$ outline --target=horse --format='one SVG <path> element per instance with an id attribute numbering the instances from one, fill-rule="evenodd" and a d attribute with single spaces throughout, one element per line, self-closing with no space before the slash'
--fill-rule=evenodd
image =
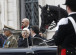
<path id="1" fill-rule="evenodd" d="M 58 21 L 62 18 L 64 18 L 68 16 L 68 14 L 66 10 L 62 8 L 58 5 L 59 6 L 47 5 L 43 6 L 43 8 L 40 4 L 39 6 L 41 9 L 41 22 L 42 20 L 40 30 L 43 34 L 46 30 L 46 28 L 47 30 L 49 26 L 53 26 L 49 29 L 52 29 L 56 26 Z"/>

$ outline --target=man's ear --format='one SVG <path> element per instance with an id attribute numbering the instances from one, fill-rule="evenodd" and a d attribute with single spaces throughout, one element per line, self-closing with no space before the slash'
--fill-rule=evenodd
<path id="1" fill-rule="evenodd" d="M 69 5 L 68 8 L 67 6 L 68 10 L 70 10 Z"/>
<path id="2" fill-rule="evenodd" d="M 33 29 L 32 32 L 34 33 Z"/>
<path id="3" fill-rule="evenodd" d="M 72 12 L 69 6 L 67 6 L 67 9 L 68 13 Z"/>

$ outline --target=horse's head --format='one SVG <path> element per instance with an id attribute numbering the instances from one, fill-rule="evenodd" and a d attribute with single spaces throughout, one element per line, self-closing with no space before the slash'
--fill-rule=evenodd
<path id="1" fill-rule="evenodd" d="M 55 6 L 47 5 L 43 7 L 39 6 L 41 9 L 41 17 L 42 23 L 41 24 L 41 28 L 40 28 L 42 32 L 45 32 L 46 28 L 47 30 L 48 28 L 53 21 L 55 21 L 56 25 L 57 23 L 60 18 L 67 17 L 68 16 L 67 12 L 63 9 L 59 7 Z"/>

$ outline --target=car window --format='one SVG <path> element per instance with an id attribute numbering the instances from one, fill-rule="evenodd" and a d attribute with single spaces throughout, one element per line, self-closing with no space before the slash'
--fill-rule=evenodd
<path id="1" fill-rule="evenodd" d="M 1 45 L 0 46 L 1 48 L 28 48 L 29 46 L 53 46 L 54 44 L 53 41 L 49 41 L 42 38 L 39 38 L 39 37 L 32 37 L 29 33 L 29 36 L 27 37 L 27 35 L 28 34 L 27 31 L 22 31 L 22 30 L 12 30 L 12 32 L 10 36 L 8 36 L 9 35 L 9 32 L 7 30 L 4 32 L 3 30 L 2 33 L 0 34 L 0 42 L 1 42 Z M 7 31 L 7 32 L 6 31 Z M 7 35 L 7 36 L 6 35 Z M 8 36 L 8 37 L 7 36 Z M 25 37 L 26 36 L 26 37 Z"/>

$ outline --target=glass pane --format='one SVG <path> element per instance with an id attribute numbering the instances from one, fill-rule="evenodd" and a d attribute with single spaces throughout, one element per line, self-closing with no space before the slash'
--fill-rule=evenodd
<path id="1" fill-rule="evenodd" d="M 29 0 L 25 0 L 25 9 L 26 13 L 25 11 L 26 17 L 30 20 L 31 24 L 30 22 L 31 27 L 33 25 L 39 25 L 39 15 L 38 11 L 39 13 L 38 8 L 38 0 L 31 0 L 29 3 Z"/>
<path id="2" fill-rule="evenodd" d="M 28 48 L 30 46 L 47 46 L 48 45 L 49 47 L 49 43 L 51 46 L 50 42 L 51 44 L 51 41 L 48 41 L 42 37 L 37 36 L 33 38 L 32 35 L 33 32 L 30 30 L 26 28 L 22 30 L 16 30 L 5 28 L 4 27 L 4 31 L 1 32 L 4 32 L 0 34 L 0 48 Z M 30 33 L 31 31 L 31 35 Z M 36 35 L 37 35 L 37 34 L 36 33 Z M 44 40 L 45 40 L 45 41 L 44 42 Z M 47 42 L 46 43 L 46 41 L 47 41 Z M 53 45 L 53 42 L 52 43 Z"/>

